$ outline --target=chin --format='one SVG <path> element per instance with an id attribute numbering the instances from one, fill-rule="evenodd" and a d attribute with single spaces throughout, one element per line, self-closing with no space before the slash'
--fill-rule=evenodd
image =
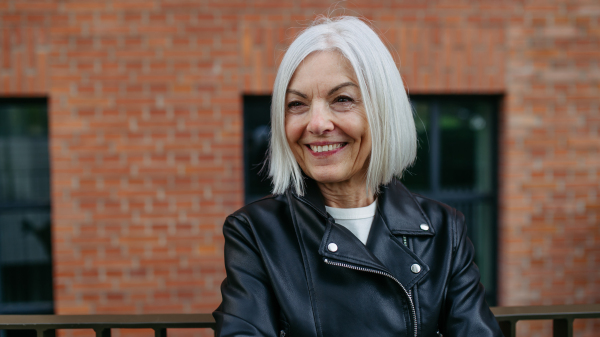
<path id="1" fill-rule="evenodd" d="M 335 183 L 343 181 L 345 177 L 343 177 L 343 175 L 331 172 L 310 172 L 312 173 L 307 175 L 319 183 Z"/>

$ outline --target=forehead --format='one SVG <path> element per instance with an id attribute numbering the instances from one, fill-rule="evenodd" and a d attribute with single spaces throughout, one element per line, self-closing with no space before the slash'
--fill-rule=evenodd
<path id="1" fill-rule="evenodd" d="M 299 64 L 290 81 L 289 88 L 298 89 L 297 86 L 312 86 L 321 84 L 334 86 L 340 83 L 349 81 L 358 84 L 356 78 L 355 72 L 351 64 L 340 52 L 334 51 L 318 51 L 310 54 Z"/>

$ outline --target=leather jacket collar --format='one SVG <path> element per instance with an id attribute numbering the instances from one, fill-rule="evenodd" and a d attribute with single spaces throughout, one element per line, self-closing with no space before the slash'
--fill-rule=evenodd
<path id="1" fill-rule="evenodd" d="M 387 186 L 382 187 L 378 196 L 377 211 L 370 232 L 366 247 L 347 229 L 335 223 L 332 217 L 326 213 L 323 197 L 315 181 L 309 178 L 305 178 L 306 187 L 304 197 L 292 192 L 293 196 L 290 200 L 295 221 L 296 231 L 301 232 L 314 225 L 317 220 L 326 228 L 319 247 L 319 253 L 327 262 L 342 263 L 357 268 L 364 268 L 391 275 L 408 290 L 428 273 L 429 267 L 402 242 L 402 238 L 397 236 L 409 235 L 416 236 L 435 236 L 435 230 L 430 221 L 410 192 L 399 182 L 395 180 Z M 309 205 L 319 216 L 314 218 L 314 214 L 307 214 L 305 205 Z M 334 253 L 327 248 L 330 243 L 335 243 L 338 248 Z M 420 271 L 407 273 L 414 264 L 419 265 Z M 428 231 L 421 228 L 422 223 L 428 225 Z"/>
<path id="2" fill-rule="evenodd" d="M 395 179 L 391 183 L 380 188 L 380 192 L 377 197 L 378 201 L 377 206 L 379 212 L 392 233 L 396 235 L 406 235 L 429 236 L 435 235 L 435 229 L 432 224 L 410 192 L 406 188 L 406 187 Z M 305 185 L 306 187 L 304 196 L 300 196 L 293 192 L 295 197 L 303 200 L 309 204 L 320 214 L 325 217 L 329 217 L 326 211 L 323 197 L 317 184 L 313 179 L 305 178 Z M 426 224 L 429 229 L 424 231 L 421 227 L 422 224 Z"/>

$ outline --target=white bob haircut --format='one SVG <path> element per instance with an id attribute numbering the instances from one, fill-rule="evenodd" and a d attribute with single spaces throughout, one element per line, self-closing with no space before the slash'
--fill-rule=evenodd
<path id="1" fill-rule="evenodd" d="M 372 146 L 366 180 L 367 193 L 377 193 L 381 185 L 387 184 L 395 177 L 401 178 L 404 169 L 413 163 L 416 156 L 417 142 L 416 131 L 411 107 L 398 69 L 389 51 L 375 32 L 359 18 L 348 16 L 340 16 L 335 18 L 321 17 L 317 18 L 310 27 L 301 32 L 289 47 L 280 64 L 274 85 L 271 108 L 271 121 L 272 127 L 269 151 L 269 176 L 272 180 L 274 194 L 283 194 L 291 185 L 299 196 L 304 194 L 304 185 L 302 172 L 287 142 L 285 131 L 286 108 L 285 103 L 286 93 L 290 81 L 296 69 L 307 56 L 316 51 L 337 51 L 346 58 L 354 69 L 362 95 L 372 139 Z"/>

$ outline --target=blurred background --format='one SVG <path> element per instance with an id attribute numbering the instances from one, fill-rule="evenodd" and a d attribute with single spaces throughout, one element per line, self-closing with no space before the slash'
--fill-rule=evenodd
<path id="1" fill-rule="evenodd" d="M 294 36 L 318 14 L 328 13 L 364 16 L 370 19 L 396 58 L 414 108 L 420 144 L 417 162 L 402 179 L 411 190 L 448 203 L 465 213 L 489 305 L 502 306 L 600 303 L 600 4 L 597 0 L 529 1 L 356 0 L 345 2 L 322 0 L 0 0 L 0 314 L 210 313 L 220 304 L 220 284 L 224 277 L 222 224 L 226 216 L 248 202 L 269 194 L 270 182 L 258 173 L 268 144 L 270 96 L 278 63 Z M 550 336 L 551 322 L 519 322 L 520 336 Z M 599 320 L 575 321 L 575 336 L 593 336 L 600 328 Z M 92 336 L 94 331 L 70 331 L 64 335 Z M 15 332 L 0 332 L 5 337 Z"/>

